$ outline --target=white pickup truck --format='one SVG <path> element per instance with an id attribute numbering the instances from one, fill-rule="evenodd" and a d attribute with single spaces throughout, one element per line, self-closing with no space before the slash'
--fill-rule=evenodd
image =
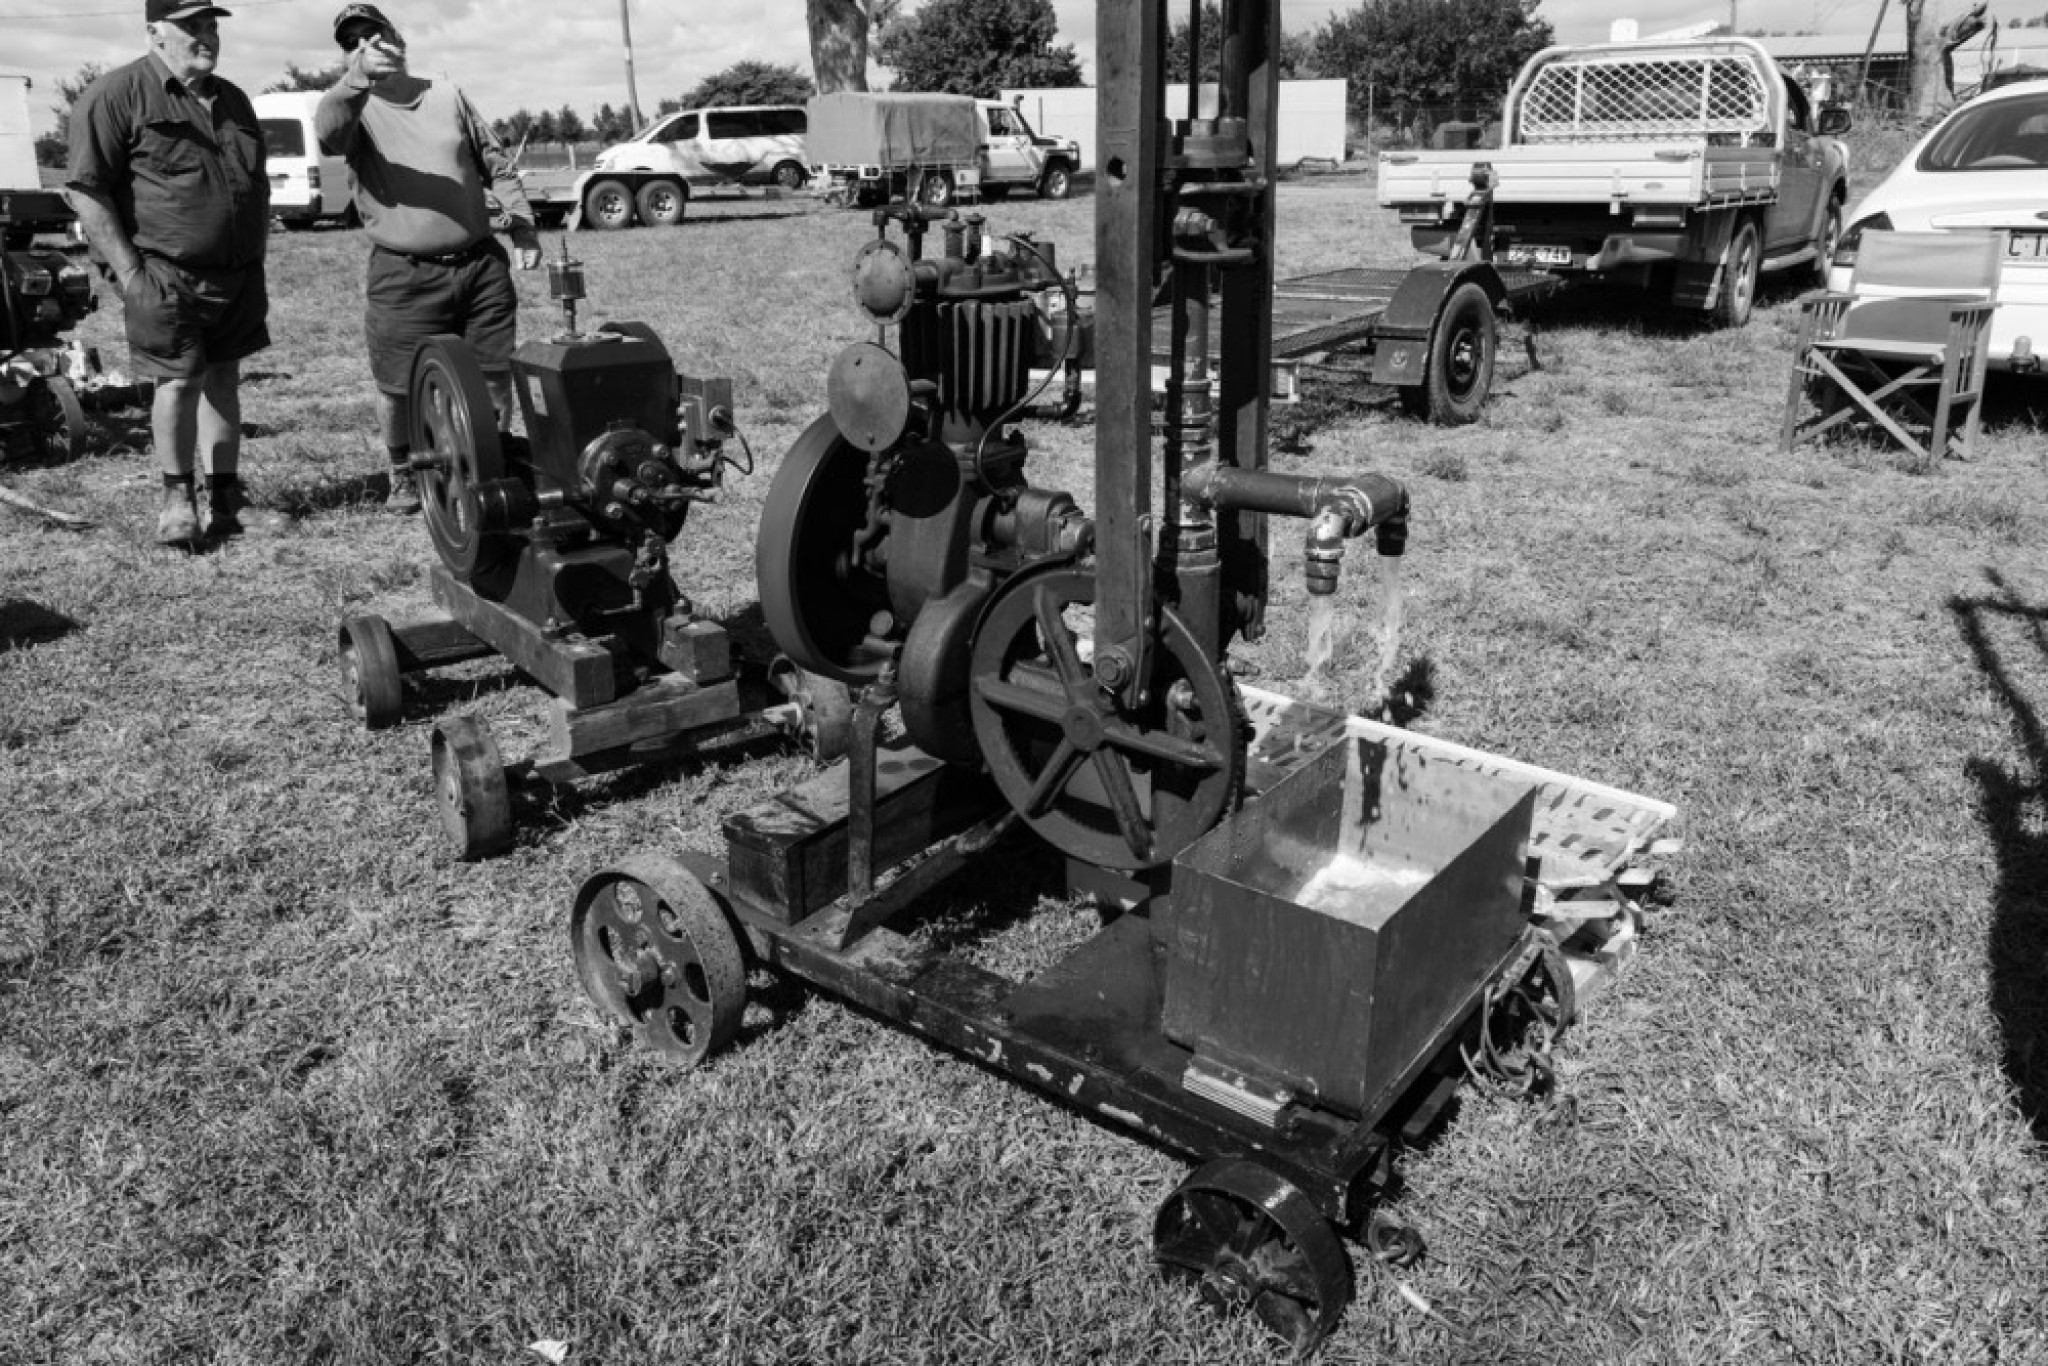
<path id="1" fill-rule="evenodd" d="M 1704 311 L 1722 326 L 1740 326 L 1749 316 L 1759 272 L 1804 267 L 1821 283 L 1840 235 L 1848 191 L 1845 148 L 1833 135 L 1848 129 L 1847 111 L 1829 106 L 1815 115 L 1804 92 L 1755 41 L 1732 37 L 1680 42 L 1654 41 L 1550 48 L 1529 59 L 1506 96 L 1500 149 L 1393 151 L 1379 157 L 1378 202 L 1398 210 L 1417 248 L 1445 255 L 1457 237 L 1477 166 L 1491 167 L 1492 251 L 1498 263 L 1604 279 L 1642 288 L 1678 308 Z"/>

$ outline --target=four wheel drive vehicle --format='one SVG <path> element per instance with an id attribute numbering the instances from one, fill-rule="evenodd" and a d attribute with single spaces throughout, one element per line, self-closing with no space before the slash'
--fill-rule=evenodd
<path id="1" fill-rule="evenodd" d="M 631 139 L 602 150 L 593 170 L 578 178 L 572 193 L 586 224 L 605 229 L 625 228 L 636 221 L 656 227 L 681 222 L 693 187 L 772 184 L 788 189 L 800 188 L 808 180 L 805 109 L 794 106 L 737 106 L 677 112 L 661 117 Z"/>
<path id="2" fill-rule="evenodd" d="M 352 219 L 352 196 L 345 161 L 321 152 L 314 129 L 314 116 L 322 91 L 269 92 L 255 96 L 252 102 L 265 138 L 273 214 L 289 228 L 307 227 L 321 220 Z"/>
<path id="3" fill-rule="evenodd" d="M 1863 235 L 1872 230 L 2008 234 L 1990 323 L 1989 364 L 1992 369 L 2038 374 L 2041 366 L 2040 349 L 2048 346 L 2048 78 L 2003 84 L 1958 107 L 1932 129 L 1856 208 L 1856 217 L 1843 236 L 1827 283 L 1836 291 L 1848 290 Z"/>
<path id="4" fill-rule="evenodd" d="M 1383 153 L 1380 159 L 1379 203 L 1398 209 L 1418 248 L 1444 254 L 1455 238 L 1476 164 L 1490 163 L 1494 178 L 1492 247 L 1501 263 L 1600 278 L 1647 290 L 1679 308 L 1704 311 L 1721 325 L 1738 326 L 1748 319 L 1759 271 L 1803 268 L 1823 280 L 1840 234 L 1847 189 L 1846 150 L 1832 135 L 1849 127 L 1847 111 L 1828 107 L 1815 116 L 1804 93 L 1754 40 L 1720 39 L 1553 47 L 1529 59 L 1506 96 L 1501 149 Z"/>
<path id="5" fill-rule="evenodd" d="M 945 207 L 963 190 L 978 190 L 984 198 L 1001 198 L 1013 189 L 1030 189 L 1049 199 L 1066 198 L 1080 163 L 1078 144 L 1071 140 L 1038 135 L 1016 106 L 955 95 L 842 92 L 813 98 L 809 105 L 814 176 L 850 190 L 856 202 L 871 203 L 914 196 L 928 206 Z"/>

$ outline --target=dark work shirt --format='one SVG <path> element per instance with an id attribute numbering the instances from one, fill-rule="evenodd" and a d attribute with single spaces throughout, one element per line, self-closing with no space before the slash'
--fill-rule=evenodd
<path id="1" fill-rule="evenodd" d="M 211 109 L 153 53 L 98 77 L 80 96 L 70 118 L 68 186 L 94 192 L 110 202 L 138 251 L 194 268 L 243 269 L 261 261 L 268 243 L 269 196 L 264 139 L 250 100 L 239 88 L 214 76 Z"/>

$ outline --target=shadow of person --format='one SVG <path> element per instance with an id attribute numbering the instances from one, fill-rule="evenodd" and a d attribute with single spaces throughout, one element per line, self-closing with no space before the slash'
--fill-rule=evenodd
<path id="1" fill-rule="evenodd" d="M 1955 597 L 1948 604 L 1966 644 L 2012 720 L 2021 746 L 2017 762 L 1983 755 L 1970 760 L 1966 770 L 1978 788 L 1980 813 L 1994 845 L 1998 868 L 1989 941 L 1990 1000 L 2002 1036 L 2002 1063 L 2036 1139 L 2048 1143 L 2048 735 L 2039 706 L 2048 699 L 2029 696 L 2019 683 L 2022 678 L 2042 678 L 2048 657 L 2048 605 L 2027 605 L 1997 571 L 1986 571 L 1992 592 L 1976 598 Z M 1995 622 L 2017 627 L 2033 664 L 2014 667 L 1991 628 Z"/>

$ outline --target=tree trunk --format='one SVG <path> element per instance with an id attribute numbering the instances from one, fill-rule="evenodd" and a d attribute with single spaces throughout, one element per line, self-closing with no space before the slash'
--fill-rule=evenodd
<path id="1" fill-rule="evenodd" d="M 1942 112 L 1954 100 L 1952 51 L 1986 29 L 1987 0 L 1980 0 L 1964 9 L 1956 0 L 1905 0 L 1905 8 L 1910 76 L 1910 109 L 1916 117 L 1932 117 Z"/>
<path id="2" fill-rule="evenodd" d="M 818 93 L 868 90 L 866 75 L 869 23 L 866 0 L 806 0 L 809 39 Z"/>

